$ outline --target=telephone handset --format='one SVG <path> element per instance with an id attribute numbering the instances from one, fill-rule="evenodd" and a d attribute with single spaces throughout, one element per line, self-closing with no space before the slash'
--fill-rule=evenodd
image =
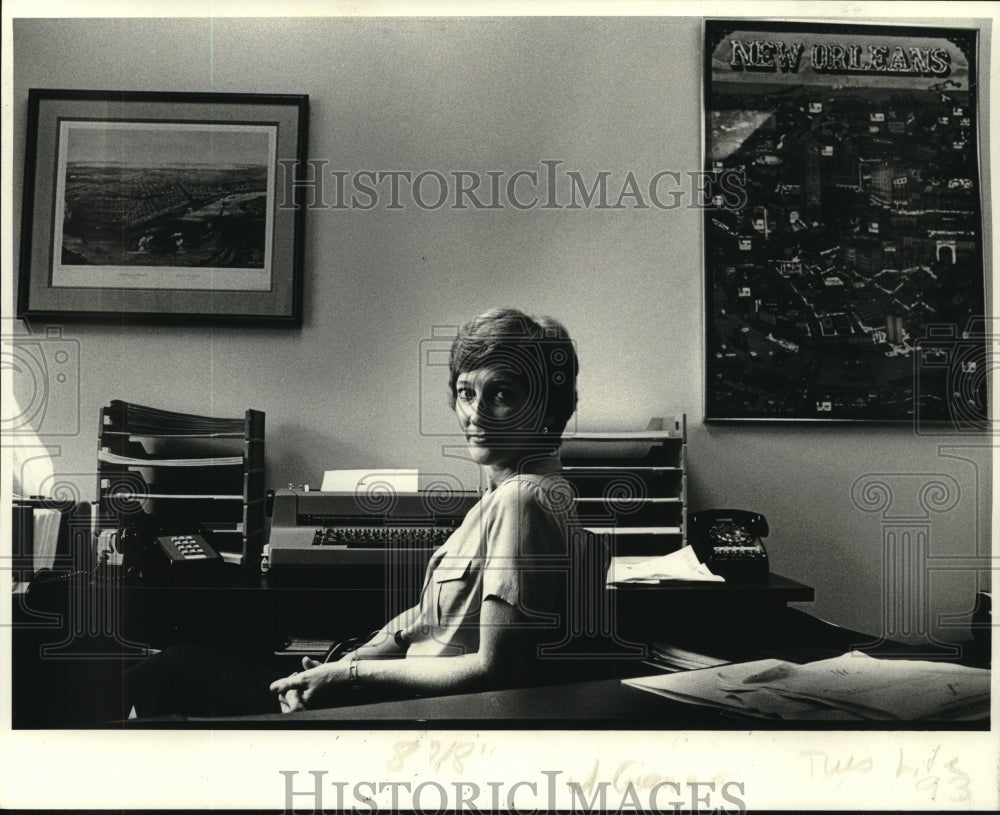
<path id="1" fill-rule="evenodd" d="M 689 518 L 689 540 L 699 558 L 712 572 L 732 581 L 764 580 L 769 572 L 769 565 L 766 551 L 760 539 L 768 535 L 769 527 L 763 515 L 745 510 L 724 509 L 720 510 L 707 510 L 692 514 Z"/>

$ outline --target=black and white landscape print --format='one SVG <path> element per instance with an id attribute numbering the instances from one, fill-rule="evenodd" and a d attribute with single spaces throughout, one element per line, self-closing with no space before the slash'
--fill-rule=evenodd
<path id="1" fill-rule="evenodd" d="M 143 288 L 201 288 L 205 270 L 222 270 L 224 274 L 209 276 L 214 288 L 259 289 L 262 276 L 269 277 L 269 238 L 273 213 L 273 177 L 275 130 L 274 126 L 204 123 L 62 121 L 61 125 L 56 204 L 56 226 L 53 250 L 53 284 L 107 286 L 109 272 L 127 287 L 130 279 Z"/>

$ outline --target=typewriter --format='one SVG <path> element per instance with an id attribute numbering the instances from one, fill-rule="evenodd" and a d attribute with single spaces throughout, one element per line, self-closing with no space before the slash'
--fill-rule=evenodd
<path id="1" fill-rule="evenodd" d="M 267 569 L 357 565 L 379 565 L 391 558 L 415 557 L 424 560 L 451 535 L 481 496 L 473 492 L 449 493 L 446 497 L 437 492 L 398 493 L 381 502 L 354 492 L 328 492 L 291 488 L 276 491 L 266 565 Z"/>

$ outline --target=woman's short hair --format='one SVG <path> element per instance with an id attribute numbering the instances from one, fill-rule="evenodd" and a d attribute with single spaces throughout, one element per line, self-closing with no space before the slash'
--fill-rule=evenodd
<path id="1" fill-rule="evenodd" d="M 558 441 L 575 409 L 578 400 L 576 384 L 579 367 L 575 346 L 564 326 L 556 319 L 545 316 L 532 317 L 514 308 L 498 308 L 484 312 L 461 327 L 450 349 L 450 406 L 454 409 L 457 396 L 456 385 L 459 374 L 471 371 L 489 364 L 503 364 L 522 377 L 530 398 L 536 400 L 547 423 L 547 433 Z"/>

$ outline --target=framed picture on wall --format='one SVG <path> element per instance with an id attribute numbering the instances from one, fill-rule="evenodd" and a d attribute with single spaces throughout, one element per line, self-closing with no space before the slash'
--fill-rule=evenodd
<path id="1" fill-rule="evenodd" d="M 298 180 L 307 155 L 307 95 L 214 94 L 33 89 L 29 91 L 22 221 L 18 313 L 23 317 L 151 322 L 301 324 L 304 210 Z"/>
<path id="2" fill-rule="evenodd" d="M 948 423 L 979 430 L 987 421 L 987 337 L 984 300 L 982 193 L 978 147 L 977 32 L 960 29 L 723 20 L 706 20 L 704 50 L 705 163 L 710 204 L 705 211 L 706 317 L 706 420 L 871 420 Z"/>

